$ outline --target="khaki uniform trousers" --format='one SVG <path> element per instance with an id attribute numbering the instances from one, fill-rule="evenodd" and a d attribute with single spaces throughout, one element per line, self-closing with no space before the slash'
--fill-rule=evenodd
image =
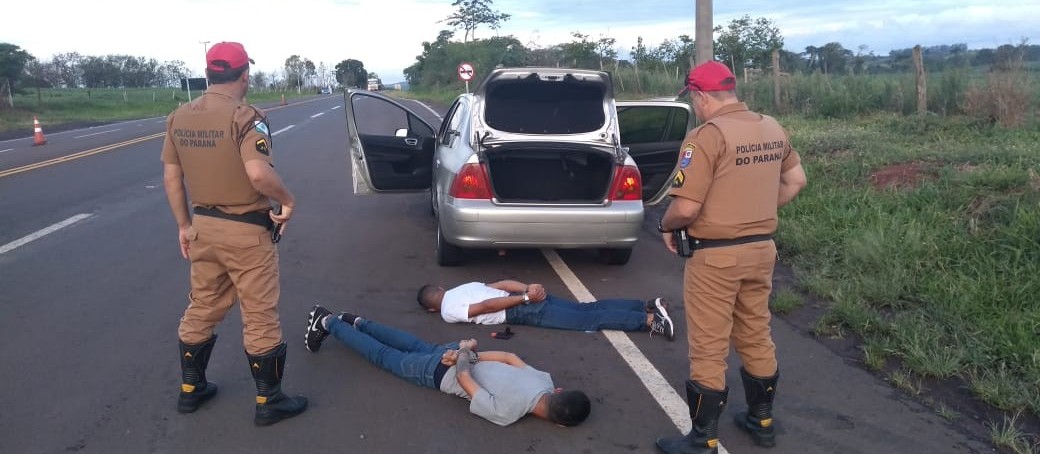
<path id="1" fill-rule="evenodd" d="M 741 358 L 745 369 L 754 376 L 763 377 L 773 376 L 777 369 L 774 344 L 771 338 L 770 324 L 771 316 L 768 305 L 777 248 L 772 240 L 725 247 L 698 249 L 686 262 L 684 274 L 684 298 L 689 346 L 690 378 L 708 388 L 722 390 L 726 388 L 725 374 L 731 338 L 734 347 Z"/>
<path id="2" fill-rule="evenodd" d="M 190 244 L 189 258 L 191 262 L 189 304 L 180 322 L 179 337 L 186 344 L 198 344 L 212 337 L 216 325 L 220 323 L 238 298 L 243 322 L 243 341 L 246 353 L 258 356 L 278 346 L 283 340 L 277 308 L 280 294 L 278 252 L 275 244 L 271 242 L 269 231 L 262 226 L 200 215 L 193 217 L 193 232 Z"/>

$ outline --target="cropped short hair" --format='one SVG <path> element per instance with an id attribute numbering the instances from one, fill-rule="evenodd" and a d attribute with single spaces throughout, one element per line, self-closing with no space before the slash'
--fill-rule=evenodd
<path id="1" fill-rule="evenodd" d="M 431 307 L 427 305 L 429 301 L 431 301 L 438 288 L 434 285 L 430 284 L 422 285 L 417 294 L 417 301 L 419 305 L 425 309 L 430 309 Z"/>
<path id="2" fill-rule="evenodd" d="M 591 407 L 590 401 L 586 394 L 581 391 L 573 390 L 566 390 L 559 393 L 550 394 L 548 403 L 549 419 L 553 422 L 565 426 L 574 426 L 579 424 L 585 420 L 590 413 Z"/>

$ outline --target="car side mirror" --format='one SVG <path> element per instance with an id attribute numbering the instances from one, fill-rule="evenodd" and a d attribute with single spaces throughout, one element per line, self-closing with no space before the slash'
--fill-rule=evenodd
<path id="1" fill-rule="evenodd" d="M 397 129 L 395 132 L 395 137 L 407 137 L 408 133 L 408 130 L 404 128 L 400 128 L 402 129 Z"/>

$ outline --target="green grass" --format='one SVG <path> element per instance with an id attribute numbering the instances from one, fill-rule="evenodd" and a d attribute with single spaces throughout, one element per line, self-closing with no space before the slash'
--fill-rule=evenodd
<path id="1" fill-rule="evenodd" d="M 46 133 L 46 127 L 70 123 L 88 123 L 105 122 L 162 116 L 167 115 L 180 104 L 187 101 L 187 93 L 177 89 L 165 88 L 161 89 L 129 89 L 125 91 L 120 89 L 43 89 L 38 97 L 35 89 L 16 95 L 14 100 L 15 108 L 11 109 L 7 106 L 0 110 L 0 132 L 21 130 L 31 134 L 33 130 L 33 114 L 38 117 Z M 256 90 L 249 93 L 249 102 L 257 104 L 281 100 L 282 94 L 288 99 L 314 95 L 309 90 L 297 95 L 295 90 L 285 92 Z M 192 91 L 193 100 L 200 92 Z"/>
<path id="2" fill-rule="evenodd" d="M 804 305 L 804 301 L 802 297 L 790 289 L 783 288 L 778 290 L 773 294 L 770 302 L 770 306 L 773 311 L 779 314 L 783 314 L 788 313 Z"/>
<path id="3" fill-rule="evenodd" d="M 1001 423 L 989 422 L 991 440 L 995 445 L 1003 447 L 1016 454 L 1033 454 L 1040 453 L 1040 438 L 1022 432 L 1017 426 L 1017 421 L 1021 414 L 1017 413 L 1010 418 L 1006 417 Z"/>
<path id="4" fill-rule="evenodd" d="M 841 121 L 795 116 L 781 118 L 802 156 L 810 183 L 796 201 L 782 210 L 778 234 L 782 255 L 795 268 L 801 287 L 833 302 L 830 313 L 817 323 L 815 331 L 822 336 L 841 336 L 846 328 L 862 336 L 869 348 L 864 351 L 868 364 L 878 368 L 886 356 L 898 357 L 916 376 L 937 378 L 964 377 L 979 397 L 1000 408 L 1040 413 L 1040 256 L 1040 155 L 1035 148 L 1040 132 L 1036 125 L 1012 130 L 986 126 L 961 117 L 940 118 L 881 114 Z M 920 177 L 915 184 L 877 189 L 871 175 L 887 166 L 914 164 Z"/>

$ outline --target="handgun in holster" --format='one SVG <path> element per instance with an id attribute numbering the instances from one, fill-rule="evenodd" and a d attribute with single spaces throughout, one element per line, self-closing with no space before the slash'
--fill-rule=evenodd
<path id="1" fill-rule="evenodd" d="M 681 228 L 673 231 L 673 237 L 677 251 L 677 255 L 681 257 L 691 257 L 693 252 L 693 251 L 689 236 L 685 228 Z"/>

